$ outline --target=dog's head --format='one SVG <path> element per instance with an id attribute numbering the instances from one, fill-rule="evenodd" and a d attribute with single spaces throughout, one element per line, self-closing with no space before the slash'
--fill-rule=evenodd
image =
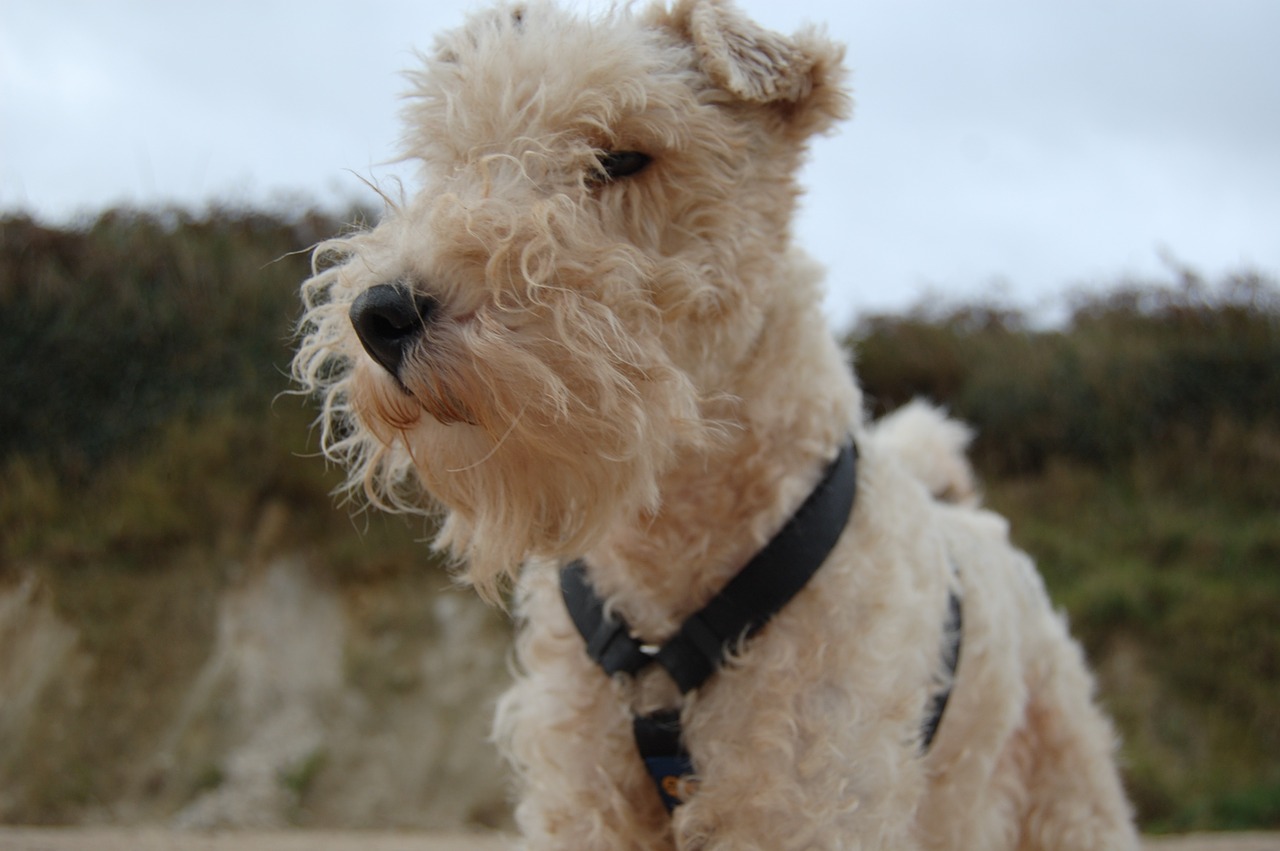
<path id="1" fill-rule="evenodd" d="M 659 478 L 690 447 L 702 444 L 723 426 L 735 365 L 748 355 L 776 299 L 798 297 L 769 286 L 786 255 L 804 140 L 847 113 L 839 49 L 812 30 L 789 39 L 760 29 L 721 0 L 689 0 L 674 8 L 588 20 L 545 5 L 505 7 L 473 17 L 465 27 L 441 37 L 413 81 L 406 142 L 409 155 L 421 162 L 421 189 L 369 231 L 323 244 L 316 250 L 315 275 L 302 287 L 306 311 L 293 373 L 305 387 L 323 397 L 323 450 L 348 468 L 351 485 L 383 507 L 411 511 L 438 504 L 446 516 L 439 541 L 469 565 L 469 578 L 488 592 L 530 555 L 560 559 L 580 554 L 612 523 L 656 504 Z"/>

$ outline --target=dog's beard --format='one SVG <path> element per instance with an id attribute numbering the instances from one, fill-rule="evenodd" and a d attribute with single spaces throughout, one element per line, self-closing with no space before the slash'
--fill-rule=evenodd
<path id="1" fill-rule="evenodd" d="M 466 386 L 462 376 L 457 371 L 441 366 L 417 371 L 421 376 L 411 388 L 403 384 L 398 385 L 424 411 L 442 425 L 463 424 L 477 426 L 481 425 L 475 408 L 465 400 L 473 395 L 455 388 Z"/>
<path id="2" fill-rule="evenodd" d="M 564 560 L 583 554 L 618 518 L 657 504 L 659 479 L 681 448 L 707 439 L 712 428 L 700 419 L 698 397 L 686 376 L 670 364 L 656 339 L 647 347 L 635 337 L 619 338 L 614 320 L 588 310 L 567 323 L 516 332 L 475 323 L 434 338 L 431 348 L 408 358 L 398 380 L 369 370 L 357 375 L 351 401 L 361 421 L 385 446 L 404 446 L 426 491 L 447 511 L 437 543 L 466 565 L 466 578 L 491 599 L 529 556 Z"/>

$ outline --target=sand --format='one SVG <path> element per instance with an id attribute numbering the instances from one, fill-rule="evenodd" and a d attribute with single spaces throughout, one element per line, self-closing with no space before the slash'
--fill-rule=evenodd
<path id="1" fill-rule="evenodd" d="M 0 851 L 499 851 L 516 848 L 514 837 L 499 834 L 445 835 L 410 833 L 334 831 L 287 831 L 271 832 L 237 831 L 203 833 L 170 831 L 156 828 L 28 828 L 0 827 Z M 1148 851 L 1280 851 L 1280 834 L 1241 833 L 1149 838 L 1144 845 Z"/>

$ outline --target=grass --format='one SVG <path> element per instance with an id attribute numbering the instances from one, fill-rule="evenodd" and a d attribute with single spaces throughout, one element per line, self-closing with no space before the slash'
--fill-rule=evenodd
<path id="1" fill-rule="evenodd" d="M 305 811 L 309 795 L 322 773 L 329 763 L 329 754 L 324 748 L 317 748 L 280 772 L 278 782 L 289 794 L 294 811 L 294 821 L 299 821 Z"/>
<path id="2" fill-rule="evenodd" d="M 1056 602 L 1065 608 L 1099 673 L 1102 698 L 1119 723 L 1130 791 L 1148 831 L 1280 826 L 1280 633 L 1274 613 L 1280 612 L 1280 487 L 1280 292 L 1270 280 L 1248 273 L 1210 284 L 1185 271 L 1174 282 L 1118 285 L 1109 295 L 1080 300 L 1064 328 L 1035 330 L 1018 313 L 990 305 L 920 309 L 905 316 L 869 317 L 849 336 L 866 393 L 884 411 L 918 394 L 932 397 L 978 428 L 974 451 L 990 504 L 1010 518 L 1015 541 L 1035 556 Z"/>
<path id="3" fill-rule="evenodd" d="M 1280 578 L 1273 569 L 1280 531 L 1265 515 L 1205 504 L 1197 495 L 1152 488 L 1124 472 L 1082 474 L 1057 468 L 1044 475 L 989 484 L 990 503 L 1012 519 L 1014 540 L 1035 555 L 1056 602 L 1069 612 L 1073 627 L 1098 669 L 1104 701 L 1121 726 L 1130 789 L 1147 830 L 1224 829 L 1241 826 L 1225 818 L 1219 802 L 1246 800 L 1257 804 L 1251 827 L 1274 827 L 1275 796 L 1280 748 L 1280 693 L 1277 688 L 1280 635 L 1273 622 L 1280 607 Z"/>

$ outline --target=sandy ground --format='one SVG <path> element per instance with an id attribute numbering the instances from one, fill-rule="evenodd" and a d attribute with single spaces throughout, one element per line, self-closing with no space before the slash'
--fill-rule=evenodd
<path id="1" fill-rule="evenodd" d="M 314 831 L 201 833 L 197 832 L 175 832 L 156 829 L 48 829 L 0 827 L 0 851 L 502 851 L 515 848 L 513 837 L 498 835 L 436 835 L 405 833 L 321 832 Z M 1150 838 L 1145 844 L 1147 851 L 1280 851 L 1280 834 L 1252 833 Z"/>

